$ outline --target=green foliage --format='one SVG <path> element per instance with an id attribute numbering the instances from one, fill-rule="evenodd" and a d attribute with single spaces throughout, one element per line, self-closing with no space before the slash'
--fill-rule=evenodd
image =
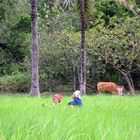
<path id="1" fill-rule="evenodd" d="M 121 68 L 130 71 L 132 71 L 136 69 L 132 66 L 139 64 L 137 63 L 140 59 L 140 55 L 139 57 L 140 49 L 139 35 L 140 31 L 140 20 L 133 18 L 134 19 L 129 19 L 129 20 L 123 23 L 119 26 L 110 31 L 105 29 L 102 29 L 101 32 L 98 32 L 97 30 L 96 34 L 98 34 L 95 41 L 94 41 L 96 48 L 95 46 L 95 51 L 97 51 L 101 58 L 105 60 L 107 62 L 105 63 L 110 63 L 117 67 L 117 68 Z"/>
<path id="2" fill-rule="evenodd" d="M 45 77 L 46 77 L 45 82 L 46 83 L 48 88 L 54 88 L 54 85 L 61 84 L 65 84 L 68 82 L 74 81 L 73 80 L 73 78 L 74 70 L 77 69 L 79 70 L 79 62 L 80 62 L 79 58 L 80 52 L 78 44 L 79 42 L 79 36 L 80 34 L 69 33 L 67 32 L 63 32 L 58 34 L 49 35 L 46 40 L 42 38 L 41 42 L 42 42 L 40 50 L 40 57 L 41 55 L 40 62 L 40 74 L 44 73 Z"/>
<path id="3" fill-rule="evenodd" d="M 140 8 L 140 1 L 139 0 L 135 0 L 138 7 Z"/>
<path id="4" fill-rule="evenodd" d="M 13 73 L 21 70 L 21 62 L 24 61 L 25 56 L 29 53 L 30 40 L 30 36 L 31 28 L 29 12 L 30 8 L 30 4 L 28 0 L 23 0 L 25 1 L 19 0 L 5 0 L 0 2 L 0 10 L 2 10 L 2 13 L 0 19 L 1 20 L 0 25 L 0 46 L 2 50 L 0 50 L 2 53 L 3 61 L 1 58 L 0 63 L 1 64 L 0 71 L 0 75 L 8 74 L 12 74 Z"/>
<path id="5" fill-rule="evenodd" d="M 27 33 L 31 32 L 31 17 L 28 15 L 21 15 L 19 19 L 15 21 L 17 22 L 13 23 L 15 24 L 11 26 L 12 31 L 15 31 L 18 32 L 16 31 L 21 32 L 27 32 Z"/>
<path id="6" fill-rule="evenodd" d="M 139 39 L 140 27 L 140 22 L 139 18 L 131 18 L 127 20 L 120 25 L 116 26 L 115 28 L 111 30 L 104 28 L 100 27 L 96 28 L 95 32 L 94 45 L 94 51 L 96 54 L 97 58 L 105 63 L 108 68 L 111 65 L 115 70 L 123 75 L 126 80 L 129 87 L 131 90 L 130 84 L 128 80 L 125 76 L 130 74 L 130 78 L 132 83 L 133 83 L 133 79 L 131 78 L 131 74 L 132 74 L 137 71 L 139 71 L 140 63 L 140 43 Z M 119 77 L 118 78 L 117 83 L 120 82 Z M 109 81 L 113 81 L 112 77 Z M 111 69 L 107 71 L 112 71 Z"/>
<path id="7" fill-rule="evenodd" d="M 130 59 L 131 61 L 134 55 L 138 56 L 139 52 L 139 36 L 138 38 L 139 32 L 139 22 L 135 22 L 139 19 L 131 19 L 125 22 L 111 30 L 101 27 L 103 26 L 98 25 L 95 30 L 91 29 L 86 33 L 87 37 L 86 39 L 87 41 L 87 82 L 89 85 L 93 84 L 92 86 L 96 91 L 96 86 L 97 82 L 102 80 L 105 81 L 113 81 L 121 84 L 124 82 L 122 77 L 115 69 L 113 72 L 113 67 L 109 68 L 108 61 L 113 62 L 116 64 L 119 64 L 119 67 L 124 68 L 124 66 L 130 70 L 138 70 L 139 61 L 138 57 L 133 59 L 132 66 L 129 62 Z M 46 38 L 45 34 L 46 34 L 44 30 L 41 31 L 41 36 L 40 40 L 41 44 L 40 53 L 40 74 L 44 76 L 44 82 L 40 81 L 42 86 L 43 83 L 45 83 L 46 89 L 54 89 L 55 85 L 68 84 L 69 82 L 73 82 L 73 77 L 74 79 L 75 72 L 78 73 L 80 65 L 79 60 L 80 49 L 78 44 L 80 43 L 80 33 L 66 32 L 68 31 L 62 32 L 56 32 L 49 34 Z M 135 42 L 137 45 L 132 54 L 131 48 L 132 42 Z M 128 32 L 132 32 L 133 36 L 128 35 Z M 98 52 L 101 57 L 98 57 Z M 128 64 L 130 64 L 129 66 L 128 68 Z"/>
<path id="8" fill-rule="evenodd" d="M 11 36 L 11 40 L 7 47 L 7 52 L 10 52 L 13 58 L 13 60 L 17 61 L 15 62 L 19 62 L 23 61 L 23 60 L 30 51 L 29 44 L 30 46 L 30 42 L 29 42 L 30 40 L 28 39 L 30 36 L 31 35 L 24 32 L 21 32 L 16 35 L 16 32 L 14 35 L 14 32 Z"/>
<path id="9" fill-rule="evenodd" d="M 15 21 L 22 15 L 25 14 L 29 14 L 30 12 L 30 4 L 28 0 L 23 0 L 25 1 L 19 0 L 0 0 L 0 14 L 1 12 L 0 17 L 0 40 L 2 43 L 5 42 L 7 43 L 7 39 L 11 38 L 10 37 L 11 28 L 10 28 L 12 24 L 16 22 Z"/>
<path id="10" fill-rule="evenodd" d="M 0 49 L 0 75 L 4 75 L 5 74 L 5 70 L 7 66 L 7 64 L 10 60 L 10 56 L 8 57 L 5 51 L 1 48 Z M 9 59 L 8 60 L 8 58 L 9 58 Z"/>
<path id="11" fill-rule="evenodd" d="M 101 24 L 104 26 L 106 26 L 110 28 L 114 28 L 117 24 L 122 22 L 124 20 L 129 16 L 131 15 L 124 7 L 117 4 L 114 1 L 110 0 L 107 1 L 103 0 L 96 0 L 94 7 L 94 13 L 97 20 L 95 21 L 94 25 Z"/>
<path id="12" fill-rule="evenodd" d="M 31 76 L 27 73 L 15 73 L 12 75 L 6 75 L 0 78 L 0 91 L 9 92 L 25 92 L 29 91 L 30 85 Z"/>
<path id="13" fill-rule="evenodd" d="M 18 62 L 21 62 L 29 52 L 29 50 L 30 40 L 28 38 L 32 36 L 30 36 L 31 28 L 31 18 L 27 15 L 21 15 L 19 19 L 12 24 L 14 25 L 11 25 L 11 31 L 10 35 L 9 44 L 7 46 L 6 51 L 11 53 L 13 58 Z"/>
<path id="14" fill-rule="evenodd" d="M 2 76 L 8 74 L 14 73 L 19 71 L 20 69 L 20 64 L 18 63 L 15 64 L 13 60 L 12 61 L 12 57 L 11 53 L 9 53 L 4 49 L 0 48 L 0 76 Z"/>
<path id="15" fill-rule="evenodd" d="M 139 35 L 140 19 L 134 19 L 129 11 L 111 0 L 106 1 L 104 0 L 96 0 L 94 5 L 86 2 L 85 10 L 91 9 L 87 11 L 88 15 L 92 12 L 94 15 L 89 16 L 89 28 L 86 33 L 87 62 L 87 83 L 96 90 L 96 82 L 104 80 L 120 81 L 121 84 L 123 80 L 117 72 L 113 70 L 113 67 L 109 68 L 107 62 L 108 60 L 117 64 L 122 68 L 129 68 L 126 70 L 132 70 L 132 74 L 135 79 L 135 85 L 139 85 L 139 81 L 137 77 L 139 77 L 139 67 L 140 57 L 132 55 L 139 51 Z M 79 16 L 77 12 L 76 4 L 66 9 L 62 9 L 62 1 L 47 0 L 39 0 L 38 14 L 39 20 L 39 33 L 40 69 L 40 81 L 41 91 L 52 90 L 56 89 L 56 86 L 63 84 L 64 86 L 69 84 L 72 86 L 67 90 L 73 90 L 74 78 L 79 76 L 80 58 L 80 24 Z M 9 75 L 8 78 L 13 80 L 13 74 L 25 72 L 30 73 L 31 69 L 31 58 L 30 54 L 31 38 L 30 0 L 0 0 L 0 76 Z M 107 56 L 103 58 L 97 56 L 98 52 Z M 12 89 L 12 91 L 17 91 L 19 85 L 17 81 L 14 86 L 17 84 L 17 87 Z M 131 67 L 127 65 L 131 63 L 129 60 L 133 60 Z M 30 77 L 27 81 L 30 83 Z M 136 0 L 137 5 L 140 3 Z M 119 58 L 121 59 L 121 63 L 119 62 Z M 25 88 L 25 92 L 29 88 Z M 132 48 L 136 45 L 135 49 Z M 89 8 L 91 5 L 92 9 Z"/>

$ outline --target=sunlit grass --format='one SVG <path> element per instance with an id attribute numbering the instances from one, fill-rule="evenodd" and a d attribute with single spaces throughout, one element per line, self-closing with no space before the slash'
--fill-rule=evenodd
<path id="1" fill-rule="evenodd" d="M 63 97 L 63 101 L 61 105 L 55 106 L 52 105 L 51 98 L 41 98 L 21 97 L 17 96 L 13 97 L 8 97 L 4 96 L 0 98 L 0 140 L 139 140 L 140 138 L 140 96 L 131 97 L 105 96 L 89 96 L 83 97 L 83 103 L 84 103 L 83 107 L 68 107 L 67 104 L 72 99 L 69 97 Z M 43 102 L 47 104 L 47 107 L 42 107 Z"/>

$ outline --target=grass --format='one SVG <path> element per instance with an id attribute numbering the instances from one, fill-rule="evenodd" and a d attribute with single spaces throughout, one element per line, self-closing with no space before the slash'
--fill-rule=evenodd
<path id="1" fill-rule="evenodd" d="M 16 96 L 12 97 L 8 96 L 1 96 L 0 99 L 0 140 L 140 140 L 140 96 L 131 97 L 125 96 L 126 97 L 112 96 L 105 96 L 91 96 L 83 97 L 83 103 L 84 103 L 83 107 L 68 107 L 66 104 L 72 99 L 69 97 L 63 97 L 63 101 L 61 105 L 56 106 L 52 106 L 51 98 L 34 98 L 23 96 Z M 45 103 L 49 106 L 43 108 L 41 104 Z"/>

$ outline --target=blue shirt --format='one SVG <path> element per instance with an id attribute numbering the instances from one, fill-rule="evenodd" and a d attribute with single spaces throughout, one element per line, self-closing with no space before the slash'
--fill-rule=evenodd
<path id="1" fill-rule="evenodd" d="M 77 98 L 72 101 L 68 103 L 68 105 L 72 105 L 75 106 L 76 105 L 81 106 L 82 104 L 82 100 L 78 98 Z"/>

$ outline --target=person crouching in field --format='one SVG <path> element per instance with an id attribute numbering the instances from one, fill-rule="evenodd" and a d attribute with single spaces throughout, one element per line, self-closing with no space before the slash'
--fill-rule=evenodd
<path id="1" fill-rule="evenodd" d="M 62 101 L 62 96 L 59 94 L 57 94 L 52 97 L 53 105 L 56 105 L 61 103 Z"/>
<path id="2" fill-rule="evenodd" d="M 56 105 L 61 103 L 62 101 L 62 96 L 59 94 L 57 94 L 53 96 L 52 99 L 52 105 Z M 42 107 L 51 107 L 51 105 L 46 104 L 42 104 Z"/>
<path id="3" fill-rule="evenodd" d="M 72 96 L 73 100 L 74 101 L 69 102 L 68 105 L 71 106 L 69 105 L 76 106 L 82 106 L 83 102 L 82 104 L 81 92 L 78 90 L 76 90 L 73 94 Z"/>

